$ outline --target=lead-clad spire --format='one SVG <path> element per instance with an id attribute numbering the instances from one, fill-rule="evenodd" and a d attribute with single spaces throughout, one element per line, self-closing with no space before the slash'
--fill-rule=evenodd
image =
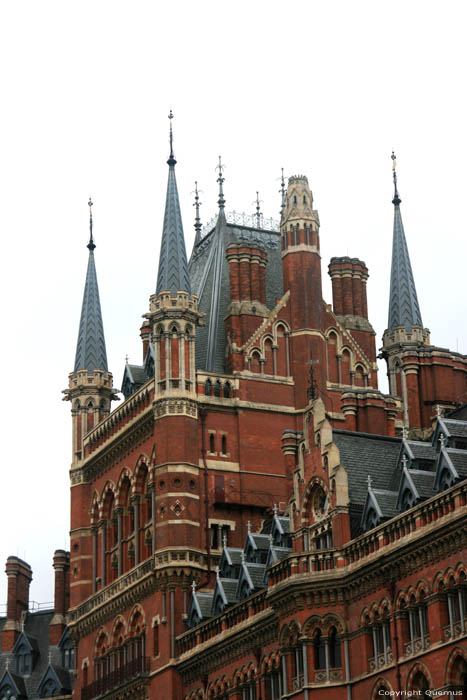
<path id="1" fill-rule="evenodd" d="M 170 123 L 170 155 L 168 160 L 169 170 L 166 202 L 157 281 L 156 294 L 168 290 L 174 295 L 179 291 L 184 291 L 191 294 L 191 290 L 182 220 L 175 171 L 176 162 L 173 151 L 173 144 L 172 123 L 173 115 L 171 110 L 169 115 Z"/>
<path id="2" fill-rule="evenodd" d="M 414 326 L 423 327 L 411 265 L 402 220 L 400 208 L 401 200 L 398 193 L 395 155 L 393 151 L 392 156 L 393 163 L 394 196 L 393 200 L 394 208 L 394 222 L 390 293 L 389 306 L 388 329 L 392 330 L 399 326 L 403 326 L 408 330 Z"/>
<path id="3" fill-rule="evenodd" d="M 93 238 L 93 228 L 92 209 L 93 203 L 89 197 L 90 219 L 90 237 L 88 245 L 89 253 L 88 265 L 82 307 L 75 361 L 74 371 L 85 370 L 91 373 L 97 370 L 108 371 L 104 332 L 101 312 L 97 279 L 94 256 L 95 244 Z"/>

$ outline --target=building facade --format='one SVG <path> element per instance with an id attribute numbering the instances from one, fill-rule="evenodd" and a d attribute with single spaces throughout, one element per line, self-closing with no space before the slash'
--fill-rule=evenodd
<path id="1" fill-rule="evenodd" d="M 102 696 L 181 699 L 374 698 L 392 690 L 441 689 L 464 693 L 467 675 L 465 570 L 467 445 L 467 415 L 462 403 L 467 387 L 467 357 L 430 345 L 429 331 L 423 327 L 406 242 L 395 175 L 393 254 L 388 328 L 382 340 L 392 392 L 386 395 L 378 389 L 375 333 L 368 318 L 365 263 L 358 258 L 334 257 L 329 264 L 334 304 L 323 301 L 319 218 L 307 178 L 301 174 L 283 182 L 280 226 L 264 220 L 260 212 L 248 219 L 226 214 L 222 163 L 219 167 L 219 210 L 215 222 L 202 234 L 197 206 L 195 245 L 187 260 L 176 180 L 171 131 L 168 182 L 157 283 L 141 328 L 142 365 L 126 365 L 122 385 L 125 401 L 111 411 L 116 394 L 108 367 L 97 280 L 91 215 L 89 259 L 74 368 L 64 397 L 71 402 L 73 433 L 71 484 L 70 604 L 68 624 L 76 649 L 75 696 L 87 700 Z"/>

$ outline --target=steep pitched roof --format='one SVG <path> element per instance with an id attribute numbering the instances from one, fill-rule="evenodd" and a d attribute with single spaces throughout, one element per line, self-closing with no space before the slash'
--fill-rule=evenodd
<path id="1" fill-rule="evenodd" d="M 414 326 L 423 327 L 413 274 L 400 210 L 400 199 L 396 187 L 393 201 L 394 207 L 394 218 L 391 275 L 388 323 L 388 328 L 393 329 L 399 326 L 405 326 L 408 331 Z"/>
<path id="2" fill-rule="evenodd" d="M 91 236 L 88 246 L 89 252 L 89 257 L 83 299 L 75 359 L 74 371 L 85 370 L 92 372 L 97 369 L 108 371 L 105 340 L 99 294 L 94 255 L 95 245 Z"/>
<path id="3" fill-rule="evenodd" d="M 339 449 L 341 461 L 347 472 L 349 488 L 350 504 L 364 506 L 366 500 L 368 488 L 368 476 L 370 476 L 375 489 L 394 491 L 394 487 L 391 482 L 400 451 L 401 439 L 369 434 L 334 430 L 333 432 L 334 440 Z"/>
<path id="4" fill-rule="evenodd" d="M 188 270 L 188 266 L 182 220 L 177 186 L 175 172 L 176 161 L 172 152 L 168 161 L 169 169 L 167 191 L 159 263 L 156 293 L 167 290 L 174 294 L 179 290 L 191 293 L 191 285 Z"/>
<path id="5" fill-rule="evenodd" d="M 224 320 L 230 300 L 229 272 L 225 255 L 227 247 L 232 243 L 252 243 L 260 245 L 266 250 L 268 257 L 266 269 L 266 304 L 269 309 L 274 308 L 276 299 L 283 296 L 282 264 L 279 232 L 254 228 L 236 224 L 229 213 L 227 218 L 221 207 L 215 227 L 194 246 L 189 265 L 189 269 L 193 293 L 199 297 L 198 307 L 205 315 L 205 325 L 197 329 L 196 356 L 196 368 L 218 372 L 224 372 L 225 348 L 225 337 Z"/>

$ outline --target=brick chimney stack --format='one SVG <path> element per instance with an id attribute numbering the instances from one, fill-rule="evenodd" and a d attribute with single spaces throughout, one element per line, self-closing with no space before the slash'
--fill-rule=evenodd
<path id="1" fill-rule="evenodd" d="M 21 630 L 21 623 L 23 615 L 27 613 L 29 604 L 29 588 L 32 577 L 32 569 L 28 564 L 19 558 L 11 555 L 7 560 L 6 565 L 6 573 L 8 577 L 7 608 L 7 619 L 4 627 L 2 631 L 2 651 L 11 651 Z"/>
<path id="2" fill-rule="evenodd" d="M 65 617 L 69 604 L 69 583 L 70 553 L 63 550 L 56 550 L 53 559 L 53 565 L 55 573 L 54 600 L 54 616 L 50 625 L 50 645 L 57 645 L 65 627 Z"/>
<path id="3" fill-rule="evenodd" d="M 368 277 L 368 269 L 363 261 L 356 258 L 344 257 L 332 257 L 329 266 L 329 273 L 332 279 L 333 299 L 333 307 L 335 315 L 351 315 L 363 318 L 368 319 L 367 295 L 366 284 Z"/>

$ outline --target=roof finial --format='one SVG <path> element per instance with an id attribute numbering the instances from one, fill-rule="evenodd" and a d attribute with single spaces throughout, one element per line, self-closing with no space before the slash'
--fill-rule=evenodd
<path id="1" fill-rule="evenodd" d="M 219 566 L 217 566 L 215 567 L 216 579 L 218 580 L 220 577 L 220 570 Z"/>
<path id="2" fill-rule="evenodd" d="M 92 209 L 93 203 L 91 197 L 89 197 L 88 203 L 90 215 L 90 237 L 89 242 L 87 246 L 90 251 L 93 251 L 96 247 L 93 240 L 93 224 Z"/>
<path id="3" fill-rule="evenodd" d="M 225 168 L 221 161 L 221 156 L 219 156 L 219 163 L 215 169 L 219 171 L 219 176 L 217 180 L 219 184 L 219 197 L 218 202 L 219 208 L 225 208 L 225 200 L 223 190 L 223 184 L 225 180 L 223 176 L 223 172 Z"/>
<path id="4" fill-rule="evenodd" d="M 368 474 L 367 478 L 368 488 L 368 489 L 372 488 L 372 480 L 371 475 Z"/>
<path id="5" fill-rule="evenodd" d="M 439 438 L 439 442 L 442 449 L 444 449 L 446 446 L 447 440 L 444 434 L 442 433 L 441 433 Z"/>
<path id="6" fill-rule="evenodd" d="M 274 503 L 273 506 L 273 512 L 274 516 L 277 516 L 278 512 L 278 507 L 276 503 Z"/>
<path id="7" fill-rule="evenodd" d="M 196 582 L 197 581 L 193 580 L 191 586 L 193 595 L 196 591 Z"/>
<path id="8" fill-rule="evenodd" d="M 247 522 L 247 529 L 248 533 L 251 533 L 251 522 L 249 519 Z"/>
<path id="9" fill-rule="evenodd" d="M 285 183 L 284 172 L 284 168 L 281 168 L 281 187 L 279 191 L 281 195 L 281 204 L 280 213 L 281 221 L 283 216 L 286 204 L 286 192 Z"/>
<path id="10" fill-rule="evenodd" d="M 393 165 L 392 167 L 393 171 L 394 191 L 394 197 L 392 201 L 394 205 L 397 205 L 401 203 L 401 199 L 400 199 L 397 187 L 397 183 L 396 162 L 396 157 L 394 152 L 393 150 L 391 157 L 393 161 Z"/>
<path id="11" fill-rule="evenodd" d="M 127 353 L 125 356 L 125 364 L 128 365 L 129 361 L 129 356 Z"/>
<path id="12" fill-rule="evenodd" d="M 227 536 L 225 532 L 224 533 L 222 537 L 223 549 L 226 549 L 227 547 Z"/>
<path id="13" fill-rule="evenodd" d="M 406 425 L 405 424 L 402 428 L 402 438 L 405 440 L 407 440 L 408 436 L 408 429 Z"/>
<path id="14" fill-rule="evenodd" d="M 260 204 L 263 200 L 259 200 L 259 193 L 260 192 L 256 191 L 256 198 L 255 202 L 252 203 L 257 205 L 256 206 L 256 213 L 255 213 L 257 228 L 259 229 L 261 226 L 261 218 L 262 216 L 260 208 Z"/>
<path id="15" fill-rule="evenodd" d="M 403 468 L 407 468 L 408 460 L 407 456 L 404 454 L 401 461 L 402 461 L 402 464 Z"/>
<path id="16" fill-rule="evenodd" d="M 174 165 L 177 163 L 176 162 L 173 151 L 173 139 L 172 124 L 172 120 L 174 116 L 172 110 L 170 110 L 168 117 L 170 121 L 169 135 L 170 147 L 170 154 L 169 158 L 167 162 L 170 165 Z"/>
<path id="17" fill-rule="evenodd" d="M 195 230 L 195 246 L 199 243 L 201 239 L 201 222 L 199 212 L 199 208 L 201 204 L 199 200 L 199 189 L 198 191 L 197 181 L 195 181 L 195 188 L 194 192 L 195 196 L 195 201 L 193 205 L 195 208 L 195 222 L 194 226 Z"/>
<path id="18" fill-rule="evenodd" d="M 441 416 L 441 406 L 438 404 L 437 403 L 436 410 L 436 414 L 439 419 Z"/>

